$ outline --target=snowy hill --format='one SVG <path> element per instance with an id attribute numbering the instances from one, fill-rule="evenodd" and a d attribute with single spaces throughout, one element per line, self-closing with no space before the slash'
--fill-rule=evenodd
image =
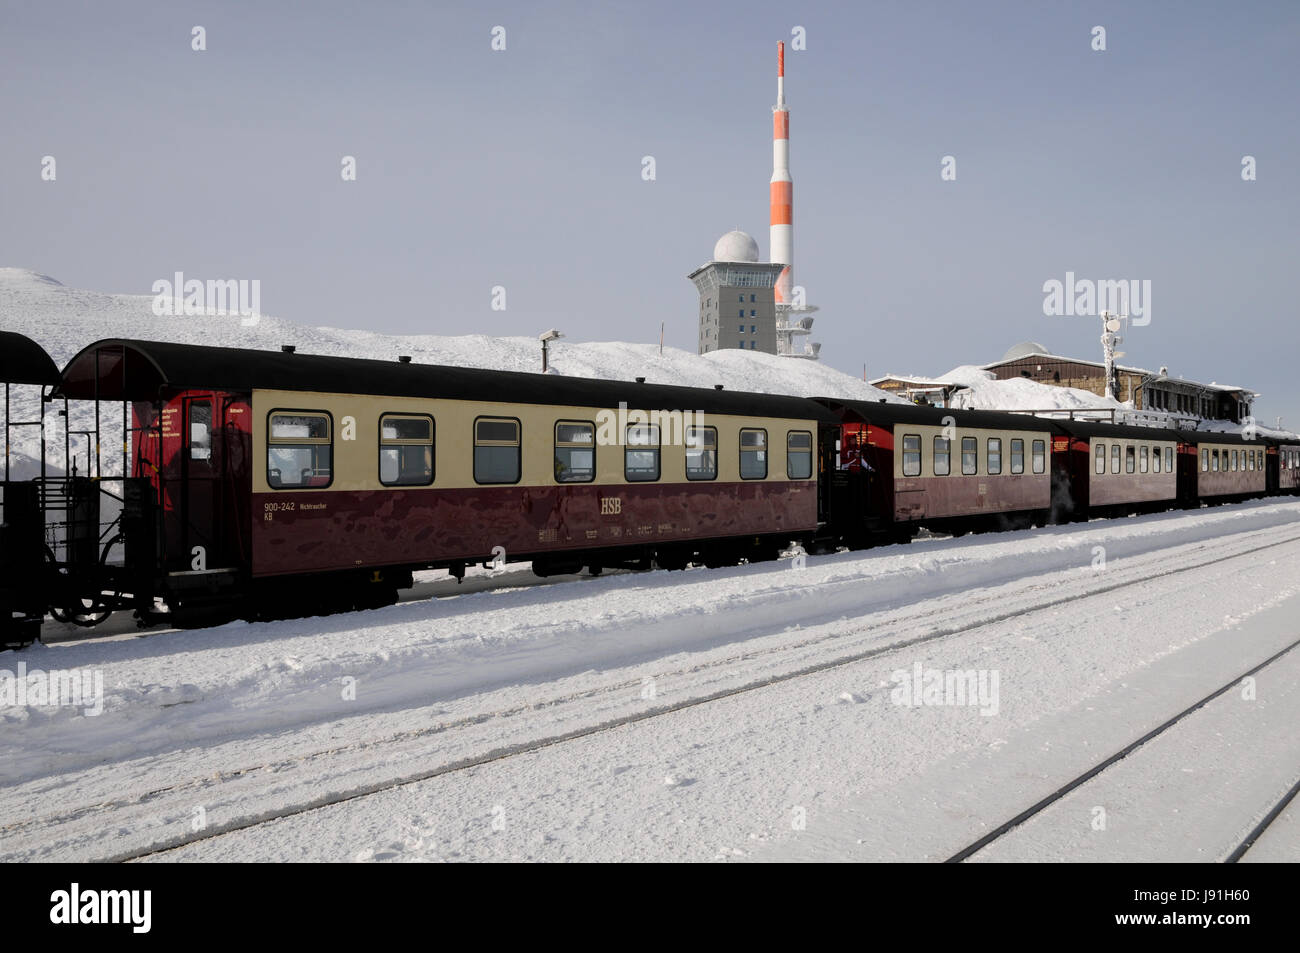
<path id="1" fill-rule="evenodd" d="M 541 344 L 533 337 L 390 335 L 368 331 L 313 327 L 263 315 L 255 326 L 245 327 L 238 316 L 176 317 L 153 314 L 153 295 L 110 294 L 69 288 L 52 278 L 26 269 L 0 268 L 0 328 L 25 334 L 45 347 L 60 367 L 91 341 L 113 337 L 272 350 L 289 343 L 301 353 L 393 360 L 399 354 L 412 355 L 413 362 L 539 373 Z M 573 377 L 630 380 L 642 375 L 648 382 L 709 388 L 718 383 L 731 390 L 806 396 L 834 396 L 873 401 L 895 397 L 821 363 L 741 350 L 715 352 L 702 356 L 666 346 L 660 355 L 658 345 L 614 342 L 572 342 L 566 339 L 551 345 L 551 370 Z M 365 324 L 368 316 L 358 315 L 357 324 Z"/>
<path id="2" fill-rule="evenodd" d="M 24 334 L 42 345 L 60 368 L 85 346 L 97 340 L 117 337 L 191 344 L 274 350 L 290 343 L 301 353 L 393 360 L 397 355 L 411 355 L 413 362 L 540 373 L 540 343 L 531 337 L 389 335 L 370 331 L 313 327 L 265 315 L 249 327 L 235 314 L 188 317 L 154 315 L 152 295 L 113 294 L 70 288 L 55 279 L 28 269 L 0 268 L 0 329 Z M 748 351 L 723 351 L 701 356 L 673 348 L 625 342 L 573 342 L 564 339 L 551 345 L 551 372 L 572 377 L 629 380 L 644 376 L 648 382 L 709 388 L 721 383 L 727 390 L 896 402 L 900 399 L 821 363 Z M 10 464 L 15 478 L 33 475 L 38 457 L 38 434 L 28 430 L 15 432 Z M 34 419 L 37 401 L 25 393 L 14 400 L 13 419 Z M 57 421 L 51 420 L 48 435 L 53 445 L 58 445 Z"/>
<path id="3" fill-rule="evenodd" d="M 540 372 L 540 344 L 532 337 L 390 335 L 370 331 L 314 327 L 264 315 L 250 327 L 234 314 L 185 317 L 154 315 L 152 295 L 112 294 L 66 287 L 55 278 L 22 268 L 0 268 L 0 329 L 21 333 L 40 343 L 60 366 L 94 340 L 116 337 L 269 350 L 290 343 L 301 353 L 393 360 L 399 354 L 411 355 L 414 362 L 529 372 Z M 720 383 L 729 390 L 895 402 L 902 399 L 821 363 L 736 349 L 701 355 L 646 343 L 560 341 L 551 346 L 551 372 L 574 377 L 628 380 L 644 376 L 649 382 L 709 388 Z M 960 366 L 942 376 L 970 388 L 959 393 L 957 406 L 987 410 L 1068 410 L 1124 408 L 1128 406 L 1082 390 L 1056 387 L 1023 379 L 998 381 L 977 366 Z M 34 473 L 37 454 L 36 433 L 16 432 L 11 461 L 16 478 Z M 31 395 L 20 395 L 12 408 L 14 419 L 32 419 L 37 409 Z M 50 441 L 58 443 L 57 422 L 51 420 Z M 1241 429 L 1230 424 L 1213 429 Z"/>

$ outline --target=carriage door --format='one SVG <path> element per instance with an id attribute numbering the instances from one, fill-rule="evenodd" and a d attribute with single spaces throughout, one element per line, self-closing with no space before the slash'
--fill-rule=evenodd
<path id="1" fill-rule="evenodd" d="M 213 394 L 184 397 L 185 428 L 182 432 L 186 441 L 182 453 L 181 496 L 182 551 L 177 554 L 190 570 L 219 568 L 222 564 L 217 547 L 218 508 L 220 497 L 219 479 L 221 462 L 219 430 L 214 414 L 217 410 Z"/>

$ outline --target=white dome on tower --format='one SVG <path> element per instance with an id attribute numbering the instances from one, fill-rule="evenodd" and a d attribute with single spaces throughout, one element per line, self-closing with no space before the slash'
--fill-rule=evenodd
<path id="1" fill-rule="evenodd" d="M 715 245 L 713 256 L 713 261 L 728 262 L 759 262 L 759 248 L 754 238 L 745 232 L 738 230 L 734 230 L 722 236 Z"/>

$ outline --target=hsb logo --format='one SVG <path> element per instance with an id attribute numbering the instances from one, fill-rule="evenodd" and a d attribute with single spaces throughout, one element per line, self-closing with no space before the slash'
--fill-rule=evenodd
<path id="1" fill-rule="evenodd" d="M 617 515 L 621 513 L 621 498 L 613 497 L 600 497 L 601 509 L 601 515 Z"/>

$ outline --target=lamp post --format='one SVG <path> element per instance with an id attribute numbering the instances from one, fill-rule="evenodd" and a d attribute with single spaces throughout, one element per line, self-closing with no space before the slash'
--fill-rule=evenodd
<path id="1" fill-rule="evenodd" d="M 547 372 L 549 368 L 549 354 L 548 347 L 550 342 L 565 337 L 562 333 L 555 329 L 551 329 L 538 336 L 542 346 L 542 369 L 543 373 Z"/>

